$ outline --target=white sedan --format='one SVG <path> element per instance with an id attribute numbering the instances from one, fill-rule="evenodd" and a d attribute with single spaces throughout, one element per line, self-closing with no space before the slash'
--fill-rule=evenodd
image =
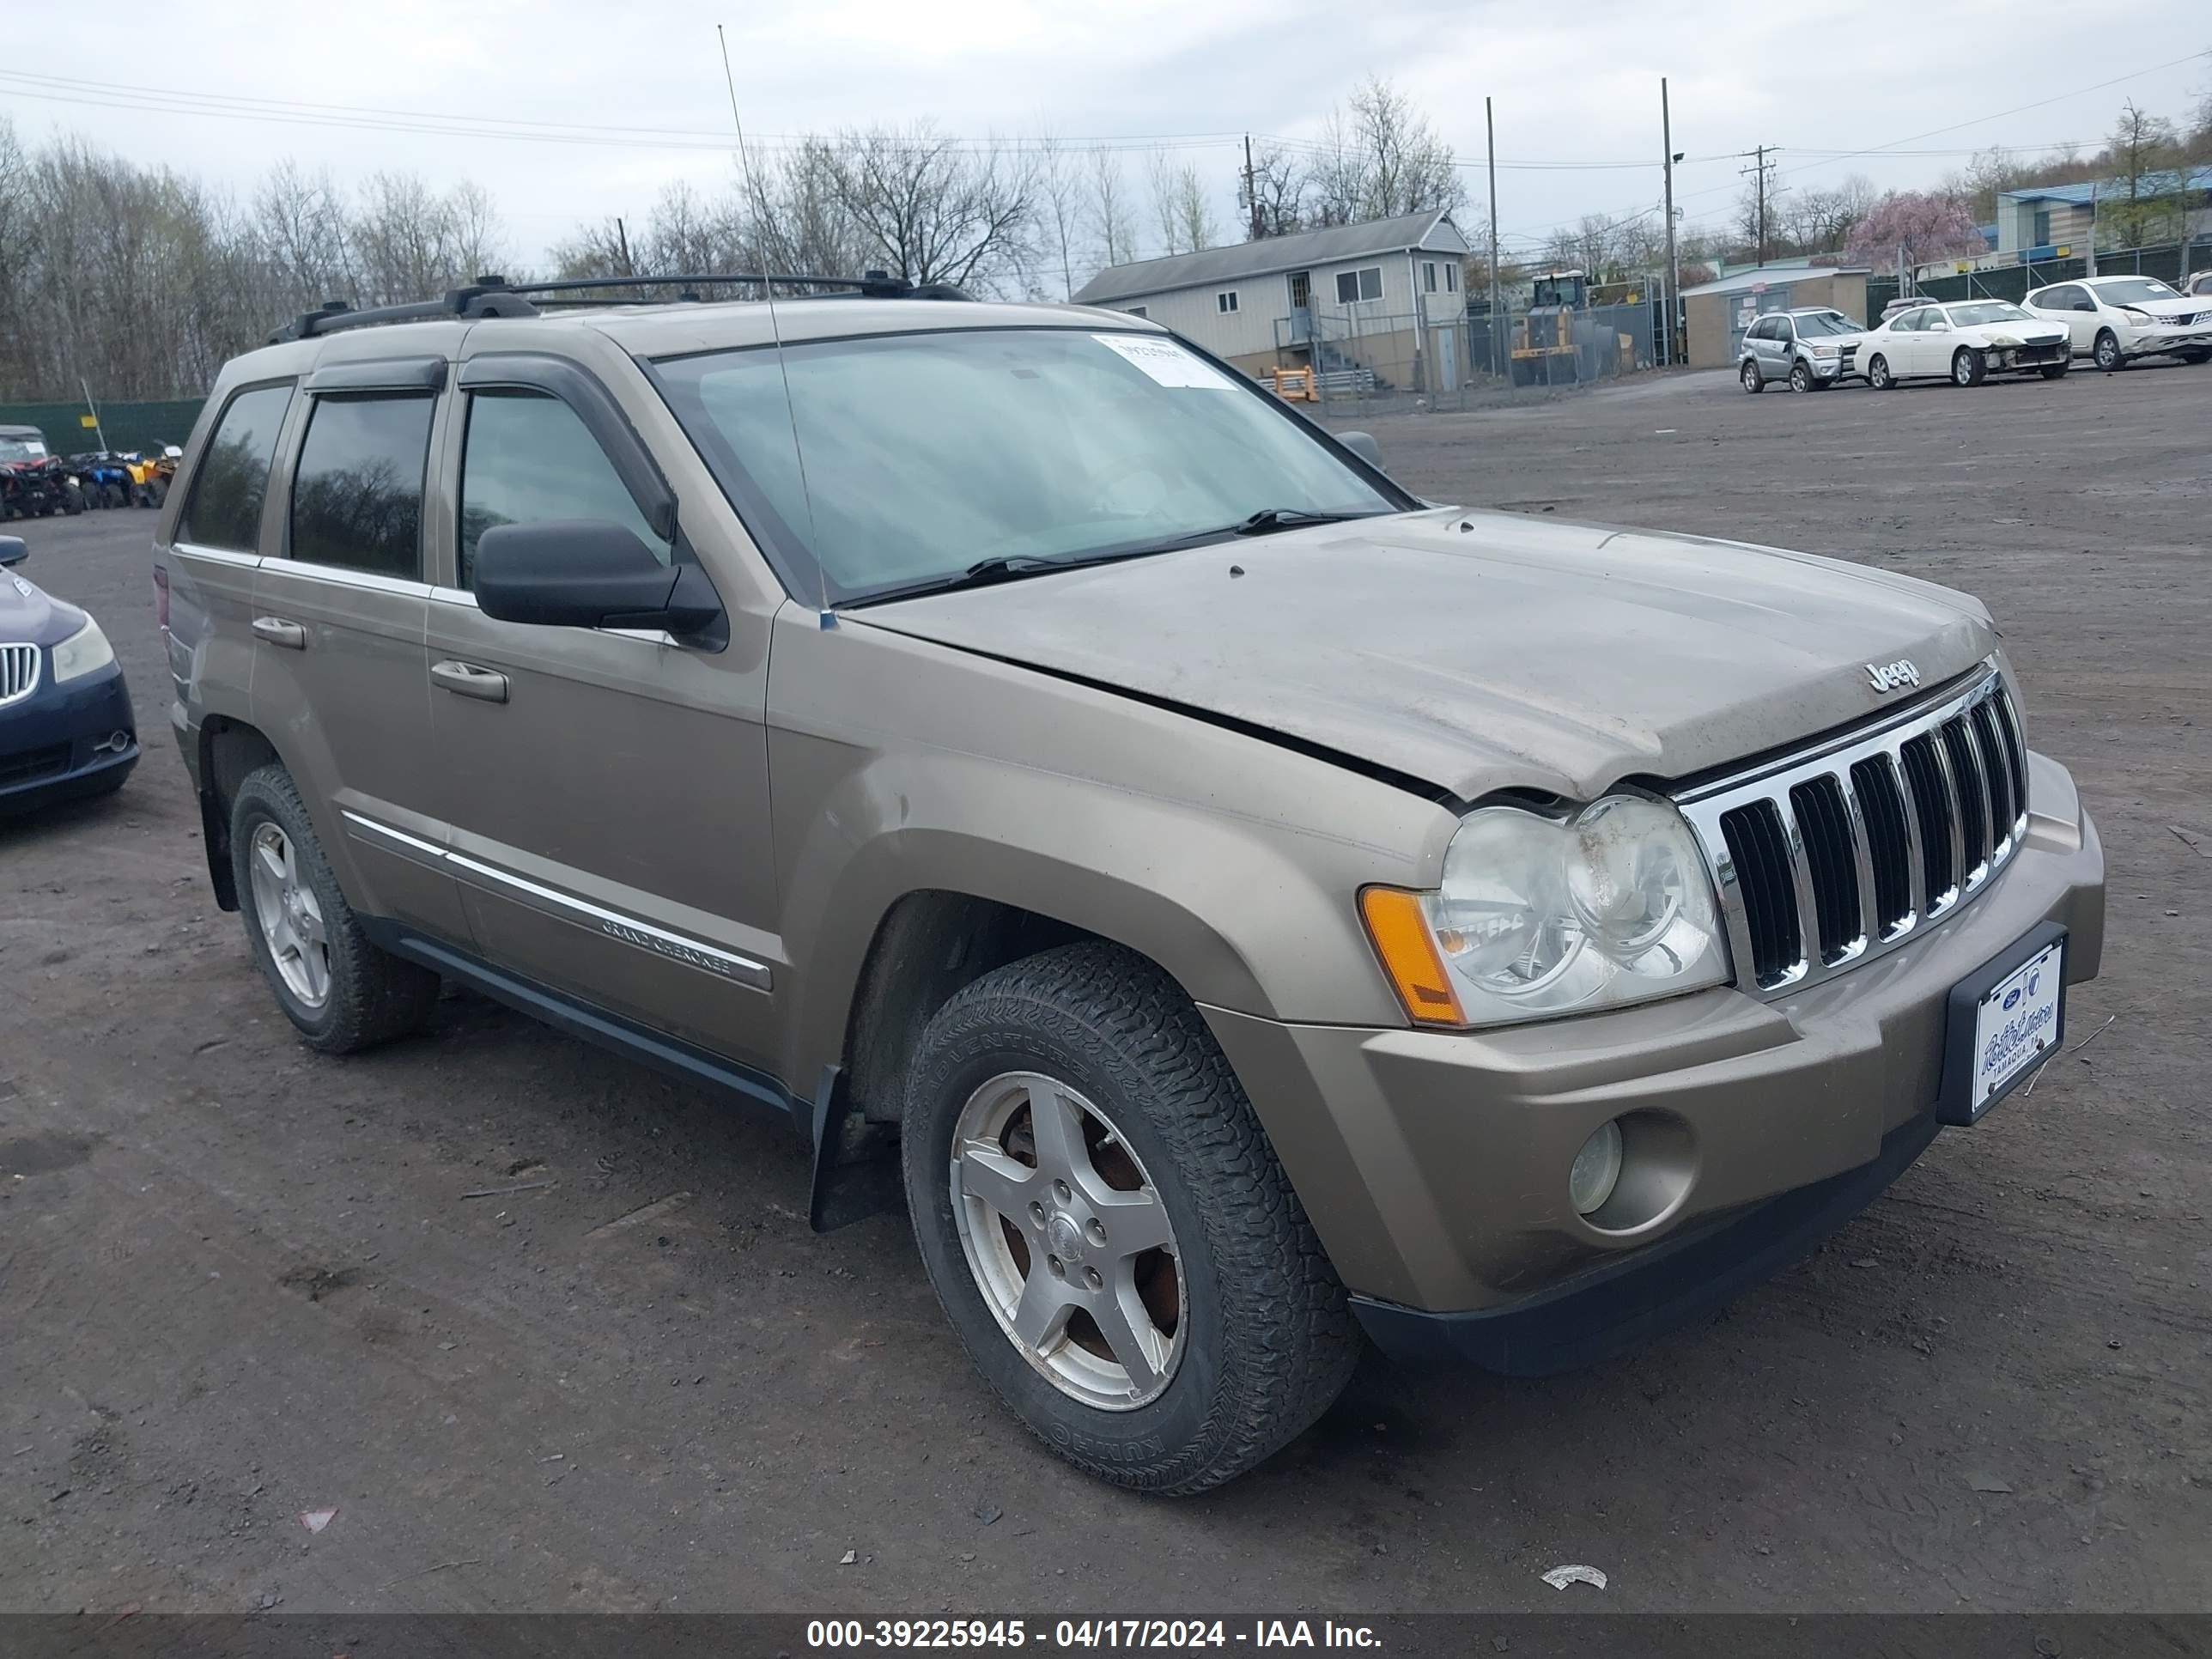
<path id="1" fill-rule="evenodd" d="M 1951 302 L 1929 302 L 1898 307 L 1858 341 L 1856 362 L 1869 385 L 1881 391 L 1914 378 L 1947 378 L 1961 386 L 1978 386 L 1992 373 L 2038 373 L 2048 380 L 2065 374 L 2072 356 L 2065 326 L 2037 318 L 2005 301 L 1976 300 Z"/>
<path id="2" fill-rule="evenodd" d="M 2212 358 L 2212 296 L 2185 296 L 2160 280 L 2139 276 L 2090 277 L 2032 290 L 2025 299 L 2027 310 L 2038 316 L 2068 326 L 2075 354 L 2089 356 L 2100 368 L 2110 373 L 2142 356 L 2172 354 L 2192 364 Z"/>

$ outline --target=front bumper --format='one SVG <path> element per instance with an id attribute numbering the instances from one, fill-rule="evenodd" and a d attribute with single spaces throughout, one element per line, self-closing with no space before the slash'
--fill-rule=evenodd
<path id="1" fill-rule="evenodd" d="M 30 698 L 0 711 L 0 815 L 19 814 L 118 787 L 139 758 L 135 718 L 121 669 L 112 665 L 78 680 L 58 684 L 47 678 Z"/>
<path id="2" fill-rule="evenodd" d="M 2124 349 L 2124 355 L 2129 357 L 2170 354 L 2201 349 L 2212 349 L 2212 325 L 2199 325 L 2185 327 L 2152 327 L 2136 330 Z"/>
<path id="3" fill-rule="evenodd" d="M 2022 848 L 1980 898 L 1925 936 L 1856 969 L 1770 1002 L 1726 988 L 1630 1009 L 1480 1033 L 1287 1024 L 1220 1010 L 1206 1011 L 1331 1259 L 1378 1340 L 1403 1347 L 1416 1324 L 1448 1316 L 1443 1346 L 1516 1369 L 1534 1346 L 1594 1353 L 1692 1309 L 1701 1287 L 1727 1292 L 1781 1266 L 1878 1193 L 1933 1137 L 1950 989 L 2046 919 L 2067 927 L 2069 981 L 2094 976 L 2103 945 L 2103 861 L 2100 842 L 2063 767 L 2031 756 L 2031 817 Z M 1593 1227 L 1567 1200 L 1566 1171 L 1588 1136 L 1608 1120 L 1633 1113 L 1662 1129 L 1682 1193 L 1650 1223 L 1612 1233 Z"/>

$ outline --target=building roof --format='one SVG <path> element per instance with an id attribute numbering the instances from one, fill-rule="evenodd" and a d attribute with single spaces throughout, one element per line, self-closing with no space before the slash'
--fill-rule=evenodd
<path id="1" fill-rule="evenodd" d="M 1681 297 L 1747 291 L 1759 283 L 1780 283 L 1838 275 L 1868 275 L 1868 266 L 1825 266 L 1791 262 L 1748 268 L 1682 291 Z"/>
<path id="2" fill-rule="evenodd" d="M 1410 249 L 1463 253 L 1471 250 L 1446 210 L 1429 210 L 1419 213 L 1290 234 L 1109 267 L 1094 276 L 1073 296 L 1073 303 L 1096 305 L 1190 288 L 1198 288 Z"/>
<path id="3" fill-rule="evenodd" d="M 2028 187 L 2000 192 L 1999 200 L 2014 202 L 2054 201 L 2080 205 L 2127 194 L 2126 179 L 2107 179 Z M 2212 191 L 2212 164 L 2185 169 L 2143 174 L 2138 182 L 2138 193 L 2154 196 L 2199 191 Z"/>

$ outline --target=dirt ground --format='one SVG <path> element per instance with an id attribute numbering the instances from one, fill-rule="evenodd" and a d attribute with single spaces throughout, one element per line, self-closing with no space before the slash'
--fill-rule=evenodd
<path id="1" fill-rule="evenodd" d="M 1149 1502 L 1095 1486 L 1042 1451 L 988 1399 L 937 1311 L 902 1218 L 811 1236 L 802 1153 L 784 1133 L 475 1000 L 450 1000 L 435 1036 L 354 1061 L 324 1060 L 295 1042 L 209 890 L 185 779 L 170 743 L 142 513 L 28 524 L 32 578 L 100 615 L 130 671 L 149 752 L 119 798 L 0 832 L 0 1609 L 1068 1611 L 1127 1613 L 1560 1607 L 1540 1572 L 1570 1561 L 1602 1567 L 1611 1588 L 1569 1591 L 1581 1610 L 2205 1609 L 2212 1601 L 2212 1421 L 2208 1423 L 2208 1005 L 2199 975 L 2212 955 L 2210 366 L 1958 389 L 1744 397 L 1725 374 L 1674 377 L 1513 411 L 1376 422 L 1393 469 L 1434 498 L 1776 542 L 1909 571 L 1978 592 L 1997 615 L 2025 685 L 2030 741 L 2072 766 L 2106 838 L 2112 910 L 2104 979 L 2075 992 L 2072 1052 L 1973 1131 L 1954 1131 L 1816 1257 L 1705 1324 L 1594 1372 L 1544 1382 L 1401 1374 L 1374 1360 L 1326 1423 L 1258 1474 L 1197 1502 Z"/>

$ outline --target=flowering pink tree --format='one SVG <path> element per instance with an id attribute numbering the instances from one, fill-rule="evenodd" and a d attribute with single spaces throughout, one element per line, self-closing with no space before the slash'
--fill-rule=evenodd
<path id="1" fill-rule="evenodd" d="M 1981 254 L 1988 249 L 1963 199 L 1942 192 L 1891 191 L 1886 194 L 1850 231 L 1844 257 L 1852 264 L 1888 269 L 1895 264 L 1901 249 L 1906 264 Z"/>

